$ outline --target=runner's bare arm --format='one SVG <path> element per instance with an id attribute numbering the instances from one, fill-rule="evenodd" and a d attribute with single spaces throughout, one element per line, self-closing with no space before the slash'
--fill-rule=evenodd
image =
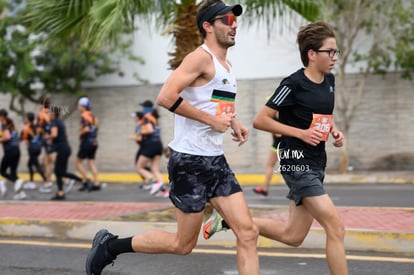
<path id="1" fill-rule="evenodd" d="M 169 109 L 179 99 L 181 91 L 186 87 L 191 86 L 200 86 L 209 82 L 213 77 L 215 72 L 213 62 L 210 55 L 203 49 L 199 48 L 185 57 L 181 64 L 168 78 L 161 89 L 156 101 L 159 105 L 167 109 Z M 211 126 L 215 131 L 225 132 L 230 127 L 232 116 L 224 114 L 220 116 L 215 116 L 196 108 L 190 104 L 184 99 L 175 110 L 175 113 L 188 118 L 193 119 Z"/>
<path id="2" fill-rule="evenodd" d="M 287 125 L 275 120 L 273 116 L 278 115 L 278 111 L 271 108 L 265 105 L 262 109 L 256 116 L 253 123 L 254 128 L 272 133 L 279 134 L 283 136 L 287 136 L 294 137 L 300 139 L 309 144 L 315 146 L 319 144 L 322 138 L 322 133 L 320 130 L 313 128 L 305 129 L 301 129 Z"/>

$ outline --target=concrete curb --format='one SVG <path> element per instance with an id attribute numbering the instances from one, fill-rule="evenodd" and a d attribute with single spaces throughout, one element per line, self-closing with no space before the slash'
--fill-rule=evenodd
<path id="1" fill-rule="evenodd" d="M 165 230 L 171 232 L 176 232 L 176 223 L 171 223 L 159 222 L 155 223 L 122 221 L 105 221 L 101 220 L 91 221 L 65 220 L 26 220 L 10 218 L 0 219 L 0 236 L 6 237 L 17 238 L 27 237 L 50 238 L 62 240 L 84 240 L 89 241 L 93 239 L 95 233 L 102 228 L 106 228 L 110 231 L 115 232 L 121 237 L 126 237 L 141 233 L 148 230 Z M 369 251 L 382 252 L 403 253 L 414 254 L 414 232 L 400 232 L 356 230 L 346 230 L 345 246 L 348 251 Z M 231 230 L 224 232 L 217 233 L 211 240 L 204 240 L 200 233 L 198 245 L 211 246 L 235 247 L 235 238 Z M 312 228 L 301 247 L 306 249 L 324 249 L 326 236 L 322 229 Z M 287 246 L 275 241 L 260 237 L 258 243 L 258 248 L 287 248 Z"/>

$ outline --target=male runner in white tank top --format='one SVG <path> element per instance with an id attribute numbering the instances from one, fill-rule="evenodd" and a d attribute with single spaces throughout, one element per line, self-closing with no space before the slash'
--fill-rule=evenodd
<path id="1" fill-rule="evenodd" d="M 197 14 L 197 24 L 204 38 L 204 44 L 186 56 L 179 67 L 173 72 L 164 84 L 157 99 L 157 103 L 175 114 L 174 138 L 169 145 L 171 152 L 168 167 L 170 182 L 170 199 L 176 207 L 177 233 L 158 231 L 150 231 L 124 239 L 119 239 L 114 235 L 103 229 L 96 234 L 91 251 L 88 256 L 86 264 L 87 274 L 100 274 L 101 270 L 121 253 L 131 252 L 150 253 L 169 253 L 183 255 L 189 254 L 196 245 L 204 217 L 205 206 L 208 201 L 226 220 L 237 238 L 237 254 L 239 275 L 252 275 L 259 274 L 259 262 L 257 252 L 258 229 L 253 221 L 241 189 L 223 154 L 223 135 L 231 127 L 233 139 L 241 145 L 248 140 L 248 129 L 237 120 L 234 103 L 237 89 L 236 81 L 232 73 L 231 65 L 227 59 L 227 49 L 234 45 L 237 26 L 236 17 L 242 14 L 242 7 L 238 5 L 229 6 L 218 0 L 207 0 L 200 8 Z"/>

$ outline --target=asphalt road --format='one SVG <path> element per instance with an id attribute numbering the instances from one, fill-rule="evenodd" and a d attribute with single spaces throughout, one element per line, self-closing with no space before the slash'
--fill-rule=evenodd
<path id="1" fill-rule="evenodd" d="M 84 264 L 89 248 L 89 243 L 53 242 L 46 240 L 21 240 L 1 239 L 0 244 L 0 252 L 1 258 L 0 267 L 2 275 L 32 275 L 55 274 L 74 275 L 85 274 Z M 187 256 L 165 255 L 125 254 L 118 257 L 114 266 L 108 266 L 102 274 L 123 275 L 129 274 L 162 275 L 202 275 L 237 274 L 236 261 L 234 250 L 228 250 L 224 248 L 210 248 L 196 247 L 193 253 Z M 319 251 L 289 250 L 260 250 L 261 275 L 321 275 L 329 273 L 323 254 Z M 366 253 L 349 255 L 349 268 L 350 274 L 365 275 L 411 275 L 414 269 L 414 260 L 407 257 L 389 254 Z"/>

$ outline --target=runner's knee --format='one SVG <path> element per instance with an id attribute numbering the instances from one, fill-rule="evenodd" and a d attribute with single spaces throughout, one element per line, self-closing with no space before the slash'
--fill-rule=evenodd
<path id="1" fill-rule="evenodd" d="M 251 225 L 245 228 L 243 228 L 239 230 L 232 230 L 235 232 L 237 239 L 243 243 L 250 242 L 257 242 L 257 241 L 259 234 L 259 230 L 257 226 L 253 223 L 251 223 Z"/>
<path id="2" fill-rule="evenodd" d="M 325 226 L 324 227 L 325 230 L 328 238 L 334 239 L 338 240 L 343 241 L 345 237 L 345 228 L 342 222 L 338 219 L 337 221 L 329 223 Z"/>
<path id="3" fill-rule="evenodd" d="M 287 235 L 287 238 L 282 242 L 285 243 L 287 245 L 294 247 L 299 247 L 303 242 L 305 238 L 305 236 L 291 236 Z"/>
<path id="4" fill-rule="evenodd" d="M 331 235 L 333 235 L 333 237 L 340 240 L 344 240 L 345 234 L 345 229 L 343 224 L 342 223 L 338 223 L 334 228 Z"/>
<path id="5" fill-rule="evenodd" d="M 191 253 L 197 242 L 197 238 L 194 240 L 188 241 L 188 240 L 184 242 L 177 241 L 175 245 L 174 252 L 174 254 L 181 255 L 187 255 Z"/>

